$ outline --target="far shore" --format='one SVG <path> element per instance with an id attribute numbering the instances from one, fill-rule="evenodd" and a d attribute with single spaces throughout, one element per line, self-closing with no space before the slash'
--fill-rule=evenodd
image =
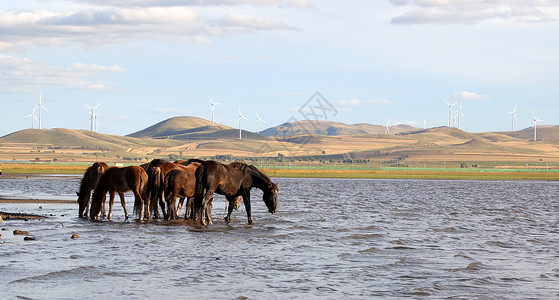
<path id="1" fill-rule="evenodd" d="M 539 180 L 554 181 L 559 180 L 559 171 L 555 170 L 535 169 L 477 169 L 473 168 L 465 169 L 393 168 L 345 168 L 301 167 L 270 167 L 264 166 L 259 169 L 271 177 L 304 178 L 335 178 L 390 179 L 421 179 L 444 180 Z M 88 166 L 72 165 L 25 164 L 4 164 L 4 169 L 0 179 L 13 178 L 32 178 L 51 179 L 70 178 L 83 175 Z"/>

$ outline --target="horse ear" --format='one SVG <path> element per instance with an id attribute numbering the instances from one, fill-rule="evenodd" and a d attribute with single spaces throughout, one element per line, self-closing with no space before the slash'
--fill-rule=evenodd
<path id="1" fill-rule="evenodd" d="M 78 192 L 75 193 L 77 194 L 75 195 L 80 196 L 80 193 Z"/>

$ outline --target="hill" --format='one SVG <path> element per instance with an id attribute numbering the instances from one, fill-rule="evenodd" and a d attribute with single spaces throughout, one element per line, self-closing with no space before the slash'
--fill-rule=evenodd
<path id="1" fill-rule="evenodd" d="M 261 132 L 262 135 L 273 137 L 289 137 L 301 135 L 322 135 L 335 136 L 361 134 L 384 134 L 386 129 L 381 125 L 373 125 L 366 123 L 348 124 L 331 121 L 299 121 L 295 122 L 289 122 L 281 124 L 281 125 L 269 128 Z M 405 132 L 417 131 L 419 129 L 408 125 L 398 125 L 390 127 L 389 126 L 390 134 L 399 134 Z"/>
<path id="2" fill-rule="evenodd" d="M 179 117 L 174 117 L 163 121 L 137 132 L 127 135 L 128 137 L 145 138 L 172 138 L 175 136 L 180 136 L 195 135 L 199 134 L 206 135 L 223 130 L 228 130 L 234 128 L 218 124 L 212 125 L 210 121 L 201 118 L 185 116 L 181 116 Z"/>
<path id="3" fill-rule="evenodd" d="M 118 150 L 130 147 L 145 147 L 152 146 L 167 147 L 181 143 L 174 141 L 157 141 L 112 135 L 102 134 L 85 130 L 75 130 L 59 128 L 53 129 L 27 129 L 15 132 L 0 138 L 0 142 L 5 143 L 24 143 L 40 145 L 50 145 L 62 147 L 100 148 L 105 148 Z"/>

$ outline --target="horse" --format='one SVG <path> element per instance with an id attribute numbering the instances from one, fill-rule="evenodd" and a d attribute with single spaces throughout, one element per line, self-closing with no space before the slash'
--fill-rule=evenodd
<path id="1" fill-rule="evenodd" d="M 112 219 L 112 209 L 115 192 L 124 193 L 129 191 L 133 191 L 135 198 L 134 211 L 142 221 L 144 217 L 144 207 L 147 206 L 147 188 L 148 176 L 144 169 L 138 166 L 130 166 L 126 167 L 111 167 L 104 172 L 99 179 L 95 187 L 90 212 L 90 219 L 96 219 L 100 210 L 101 204 L 105 202 L 107 192 L 110 192 L 109 211 L 108 219 Z M 124 197 L 121 197 L 121 203 L 124 209 L 125 217 L 128 218 L 128 214 L 125 205 Z M 149 207 L 145 211 L 148 219 L 150 219 Z"/>
<path id="2" fill-rule="evenodd" d="M 149 184 L 149 189 L 151 193 L 150 201 L 152 201 L 150 207 L 151 211 L 157 210 L 157 204 L 158 202 L 163 212 L 163 214 L 165 219 L 174 218 L 176 214 L 175 208 L 171 209 L 172 215 L 170 215 L 167 213 L 169 209 L 169 204 L 167 209 L 164 207 L 166 206 L 165 199 L 163 196 L 164 192 L 165 177 L 169 171 L 177 169 L 182 170 L 193 173 L 198 166 L 198 162 L 193 162 L 186 166 L 173 163 L 169 162 L 164 162 L 157 166 L 151 168 Z M 173 206 L 175 205 L 174 198 L 173 200 Z"/>
<path id="3" fill-rule="evenodd" d="M 159 211 L 157 207 L 157 199 L 158 197 L 157 192 L 161 184 L 161 176 L 159 167 L 163 164 L 169 162 L 162 159 L 154 159 L 148 163 L 145 163 L 140 165 L 146 172 L 148 176 L 148 184 L 149 204 L 150 202 L 149 208 L 151 213 L 153 213 L 156 218 L 160 218 Z M 164 207 L 161 208 L 164 209 Z"/>
<path id="4" fill-rule="evenodd" d="M 103 162 L 95 162 L 89 167 L 87 169 L 82 178 L 80 182 L 79 191 L 76 193 L 78 197 L 77 201 L 79 206 L 79 216 L 81 219 L 84 215 L 87 217 L 91 200 L 90 196 L 91 192 L 94 188 L 100 176 L 109 168 L 107 164 Z M 102 209 L 102 214 L 105 215 L 104 205 Z"/>
<path id="5" fill-rule="evenodd" d="M 234 162 L 228 165 L 223 164 L 215 161 L 206 161 L 200 165 L 196 171 L 196 181 L 195 202 L 196 210 L 200 216 L 200 221 L 201 225 L 206 225 L 206 221 L 211 224 L 212 220 L 205 217 L 209 214 L 205 211 L 212 208 L 210 206 L 214 192 L 225 196 L 229 202 L 228 214 L 225 218 L 226 225 L 230 223 L 230 217 L 234 207 L 234 202 L 238 196 L 242 196 L 246 211 L 249 225 L 253 223 L 251 214 L 250 195 L 250 191 L 253 187 L 263 190 L 263 200 L 267 207 L 269 212 L 273 214 L 277 212 L 277 196 L 279 191 L 277 185 L 270 180 L 270 178 L 260 171 L 254 166 L 239 162 Z"/>

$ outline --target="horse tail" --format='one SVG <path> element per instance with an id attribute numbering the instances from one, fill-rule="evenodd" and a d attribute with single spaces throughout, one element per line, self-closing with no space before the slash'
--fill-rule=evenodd
<path id="1" fill-rule="evenodd" d="M 149 186 L 148 181 L 149 183 L 149 177 L 148 177 L 146 172 L 145 172 L 142 167 L 142 172 L 140 172 L 138 191 L 141 197 L 141 199 L 135 197 L 134 208 L 134 214 L 141 217 L 143 216 L 140 216 L 143 204 L 142 200 L 143 201 L 146 201 L 149 196 Z"/>
<path id="2" fill-rule="evenodd" d="M 162 185 L 161 187 L 162 181 L 161 177 L 162 173 L 160 167 L 152 167 L 150 171 L 149 181 L 150 193 L 150 205 L 149 209 L 151 214 L 154 214 L 158 209 L 158 204 L 159 196 L 161 193 Z"/>
<path id="3" fill-rule="evenodd" d="M 194 206 L 195 208 L 199 208 L 201 207 L 204 195 L 204 182 L 203 182 L 206 176 L 205 164 L 203 163 L 196 169 L 195 173 L 196 183 L 195 187 L 194 200 Z"/>

